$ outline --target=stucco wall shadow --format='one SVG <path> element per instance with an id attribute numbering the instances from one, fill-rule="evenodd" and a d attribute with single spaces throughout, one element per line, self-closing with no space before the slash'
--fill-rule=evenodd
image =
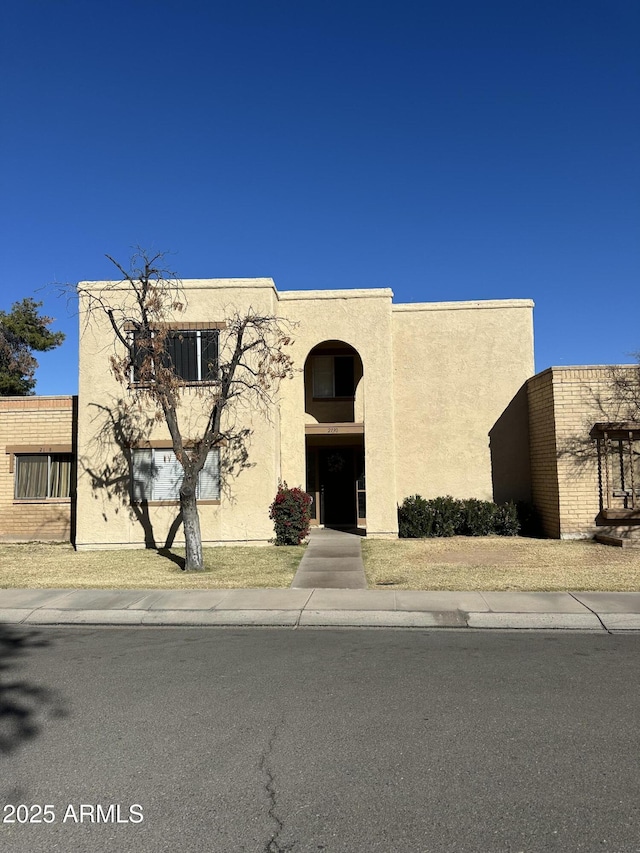
<path id="1" fill-rule="evenodd" d="M 531 502 L 532 494 L 529 443 L 529 412 L 526 382 L 518 391 L 489 432 L 493 495 L 495 503 L 502 503 L 510 500 Z"/>

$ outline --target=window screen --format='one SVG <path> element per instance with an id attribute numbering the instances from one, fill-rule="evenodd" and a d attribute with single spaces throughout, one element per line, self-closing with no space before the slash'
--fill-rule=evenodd
<path id="1" fill-rule="evenodd" d="M 132 455 L 133 476 L 132 481 L 132 496 L 134 501 L 179 501 L 179 492 L 183 477 L 183 470 L 171 449 L 134 449 Z M 203 468 L 199 475 L 196 495 L 199 500 L 218 500 L 220 496 L 219 455 L 218 447 L 210 450 Z"/>
<path id="2" fill-rule="evenodd" d="M 165 501 L 179 500 L 179 491 L 183 477 L 183 469 L 172 450 L 154 450 L 154 459 L 152 489 L 152 500 Z"/>
<path id="3" fill-rule="evenodd" d="M 133 382 L 143 381 L 143 370 L 145 366 L 145 360 L 151 357 L 151 353 L 149 345 L 151 343 L 147 337 L 146 340 L 140 331 L 136 331 L 132 332 L 133 350 L 131 355 L 132 363 Z M 148 378 L 148 372 L 150 369 L 150 361 L 146 366 L 146 378 Z"/>
<path id="4" fill-rule="evenodd" d="M 165 341 L 166 365 L 172 368 L 176 376 L 188 382 L 198 381 L 200 377 L 198 366 L 198 342 L 197 331 L 173 331 L 168 333 Z"/>
<path id="5" fill-rule="evenodd" d="M 211 381 L 217 379 L 218 367 L 219 329 L 192 331 L 170 330 L 166 336 L 162 361 L 164 366 L 172 368 L 178 378 L 186 382 Z M 147 358 L 147 370 L 149 366 L 148 358 L 151 350 L 139 331 L 133 331 L 132 370 L 133 382 L 141 381 L 149 376 L 143 377 L 143 366 Z"/>
<path id="6" fill-rule="evenodd" d="M 219 337 L 219 330 L 205 330 L 200 333 L 201 339 L 201 371 L 200 375 L 202 380 L 214 380 L 218 378 L 218 359 Z"/>

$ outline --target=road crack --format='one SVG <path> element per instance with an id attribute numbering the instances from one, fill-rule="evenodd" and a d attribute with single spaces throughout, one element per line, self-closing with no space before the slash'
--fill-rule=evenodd
<path id="1" fill-rule="evenodd" d="M 591 612 L 597 618 L 600 623 L 602 627 L 609 635 L 613 635 L 613 633 L 606 625 L 603 621 L 598 613 L 586 604 L 578 599 L 572 592 L 567 593 L 582 606 Z"/>
<path id="2" fill-rule="evenodd" d="M 264 853 L 287 853 L 292 850 L 297 842 L 293 842 L 287 845 L 281 844 L 279 839 L 284 829 L 284 823 L 278 812 L 277 791 L 274 774 L 271 768 L 271 758 L 282 721 L 275 725 L 267 743 L 267 745 L 260 758 L 259 768 L 265 779 L 265 789 L 269 803 L 268 815 L 274 825 L 274 831 L 264 847 Z"/>

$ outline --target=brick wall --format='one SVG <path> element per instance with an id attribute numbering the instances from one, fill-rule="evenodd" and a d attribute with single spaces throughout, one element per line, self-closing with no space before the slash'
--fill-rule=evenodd
<path id="1" fill-rule="evenodd" d="M 557 477 L 557 459 L 552 368 L 531 378 L 527 384 L 529 415 L 529 433 L 532 497 L 532 501 L 538 512 L 545 535 L 554 538 L 560 538 L 559 496 Z"/>
<path id="2" fill-rule="evenodd" d="M 0 540 L 69 540 L 71 531 L 71 499 L 15 501 L 14 496 L 14 478 L 15 468 L 13 454 L 24 448 L 28 452 L 35 452 L 39 449 L 55 448 L 55 452 L 70 452 L 75 445 L 73 430 L 75 402 L 73 397 L 35 397 L 0 397 Z"/>
<path id="3" fill-rule="evenodd" d="M 597 520 L 600 510 L 598 467 L 595 444 L 589 437 L 590 430 L 595 422 L 621 420 L 621 411 L 612 387 L 612 371 L 634 371 L 634 367 L 577 366 L 573 367 L 553 367 L 531 378 L 528 383 L 531 440 L 530 445 L 534 503 L 541 514 L 546 535 L 556 538 L 581 538 L 593 536 L 598 530 Z"/>
<path id="4" fill-rule="evenodd" d="M 558 453 L 558 484 L 560 496 L 560 525 L 562 538 L 576 538 L 594 535 L 597 531 L 596 519 L 600 511 L 598 468 L 594 442 L 588 439 L 589 431 L 595 422 L 609 419 L 602 412 L 600 402 L 608 395 L 609 369 L 605 367 L 569 367 L 565 368 L 553 368 L 553 378 L 556 421 L 556 438 Z"/>

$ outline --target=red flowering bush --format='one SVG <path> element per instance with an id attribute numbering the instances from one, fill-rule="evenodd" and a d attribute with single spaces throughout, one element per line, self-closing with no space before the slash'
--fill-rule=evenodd
<path id="1" fill-rule="evenodd" d="M 269 517 L 274 521 L 275 545 L 299 545 L 309 531 L 311 497 L 298 487 L 289 488 L 285 482 L 279 484 L 277 494 L 270 508 Z"/>

